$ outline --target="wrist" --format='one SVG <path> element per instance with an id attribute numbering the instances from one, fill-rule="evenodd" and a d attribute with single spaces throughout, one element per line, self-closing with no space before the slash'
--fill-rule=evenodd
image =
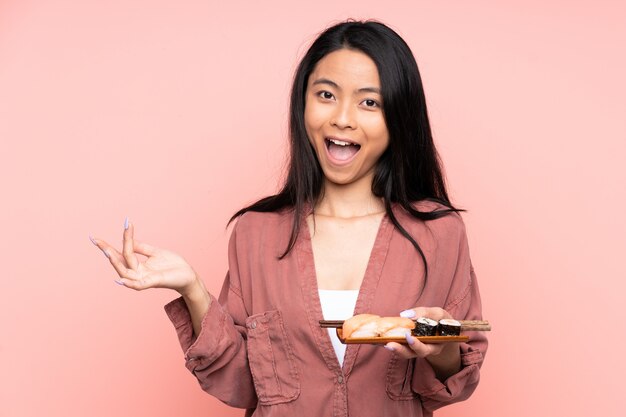
<path id="1" fill-rule="evenodd" d="M 431 355 L 426 357 L 427 360 L 433 368 L 440 379 L 444 379 L 459 371 L 461 368 L 461 361 L 460 348 L 457 343 L 451 343 L 446 345 L 442 351 L 437 355 Z"/>
<path id="2" fill-rule="evenodd" d="M 212 299 L 205 287 L 203 282 L 196 276 L 193 282 L 178 291 L 181 294 L 190 314 L 194 332 L 194 339 L 200 335 L 202 328 L 202 322 L 210 307 Z"/>
<path id="3" fill-rule="evenodd" d="M 206 290 L 202 281 L 197 277 L 193 281 L 185 286 L 177 290 L 182 297 L 187 300 L 197 300 L 205 297 Z"/>

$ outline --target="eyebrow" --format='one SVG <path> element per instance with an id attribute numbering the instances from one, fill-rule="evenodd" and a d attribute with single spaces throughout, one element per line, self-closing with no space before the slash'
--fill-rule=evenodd
<path id="1" fill-rule="evenodd" d="M 341 90 L 341 88 L 338 84 L 331 80 L 325 78 L 321 78 L 316 80 L 312 83 L 312 85 L 316 85 L 323 84 L 329 85 L 337 89 Z M 381 95 L 382 95 L 380 89 L 375 87 L 364 87 L 357 90 L 357 93 L 369 92 L 374 93 Z"/>

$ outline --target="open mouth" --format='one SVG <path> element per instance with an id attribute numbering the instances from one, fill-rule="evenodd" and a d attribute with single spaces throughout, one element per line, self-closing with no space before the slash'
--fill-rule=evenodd
<path id="1" fill-rule="evenodd" d="M 350 142 L 333 138 L 325 138 L 325 142 L 329 155 L 334 159 L 338 161 L 347 161 L 351 159 L 360 150 L 361 146 L 355 143 Z"/>

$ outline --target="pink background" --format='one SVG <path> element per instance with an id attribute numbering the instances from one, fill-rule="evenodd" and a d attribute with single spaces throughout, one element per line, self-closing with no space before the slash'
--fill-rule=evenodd
<path id="1" fill-rule="evenodd" d="M 465 217 L 484 302 L 484 316 L 492 322 L 491 345 L 478 390 L 469 401 L 443 409 L 438 416 L 617 416 L 625 365 L 624 356 L 625 237 L 626 65 L 626 11 L 622 1 L 396 1 L 232 2 L 143 0 L 0 0 L 0 215 L 2 274 L 0 285 L 0 416 L 241 416 L 242 411 L 230 409 L 202 392 L 185 367 L 176 336 L 161 307 L 176 295 L 163 289 L 139 293 L 115 286 L 113 270 L 88 240 L 89 233 L 119 244 L 125 215 L 131 217 L 140 239 L 179 252 L 200 272 L 210 290 L 217 293 L 226 270 L 226 221 L 237 208 L 275 190 L 284 159 L 288 88 L 296 61 L 318 31 L 348 17 L 380 19 L 398 30 L 412 47 L 422 71 L 436 140 L 443 157 L 454 202 L 469 210 Z"/>

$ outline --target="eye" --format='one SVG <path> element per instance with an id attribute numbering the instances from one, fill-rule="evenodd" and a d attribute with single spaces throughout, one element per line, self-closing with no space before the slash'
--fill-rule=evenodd
<path id="1" fill-rule="evenodd" d="M 318 95 L 319 97 L 326 100 L 332 100 L 334 97 L 335 96 L 331 93 L 327 91 L 322 91 L 318 93 Z"/>
<path id="2" fill-rule="evenodd" d="M 371 99 L 367 99 L 362 102 L 366 107 L 374 108 L 379 107 L 380 107 L 379 103 L 375 100 Z"/>

